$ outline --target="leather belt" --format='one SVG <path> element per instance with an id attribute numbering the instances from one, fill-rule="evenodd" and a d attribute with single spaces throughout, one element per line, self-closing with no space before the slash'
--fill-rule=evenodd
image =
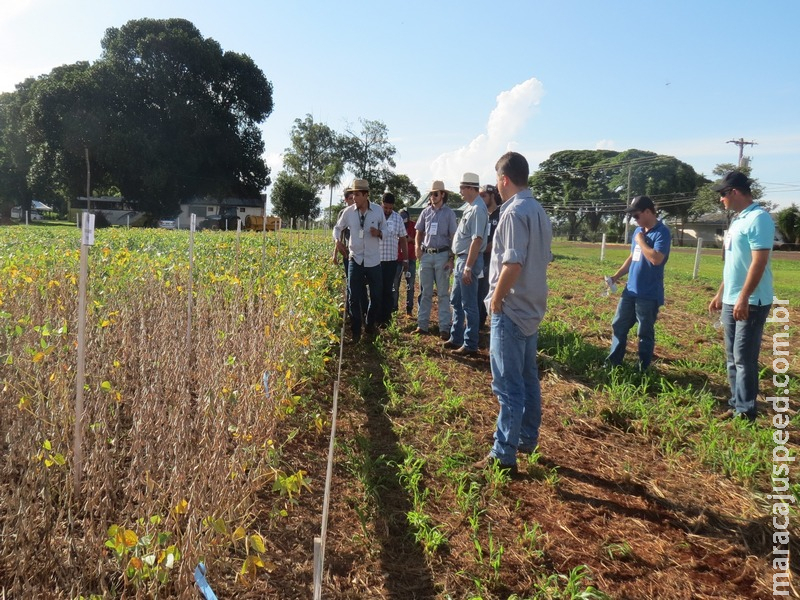
<path id="1" fill-rule="evenodd" d="M 423 248 L 423 252 L 430 254 L 436 254 L 436 253 L 448 251 L 450 247 L 448 245 L 447 247 L 433 248 Z"/>

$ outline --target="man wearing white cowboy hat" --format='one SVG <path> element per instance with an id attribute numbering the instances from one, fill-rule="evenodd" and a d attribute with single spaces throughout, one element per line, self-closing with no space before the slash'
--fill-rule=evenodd
<path id="1" fill-rule="evenodd" d="M 479 176 L 474 173 L 468 172 L 463 175 L 460 185 L 460 193 L 469 206 L 465 208 L 451 247 L 455 260 L 454 280 L 450 299 L 453 311 L 453 321 L 449 338 L 443 346 L 459 354 L 475 354 L 478 350 L 479 313 L 478 306 L 478 278 L 483 272 L 483 253 L 487 243 L 488 212 L 485 204 L 479 195 Z"/>
<path id="2" fill-rule="evenodd" d="M 386 226 L 384 214 L 382 208 L 369 201 L 369 186 L 367 180 L 355 179 L 345 193 L 353 192 L 354 203 L 343 210 L 333 230 L 333 238 L 341 254 L 349 254 L 348 273 L 348 301 L 350 312 L 353 342 L 357 343 L 361 338 L 362 316 L 367 307 L 363 305 L 363 290 L 366 283 L 370 286 L 370 300 L 366 323 L 366 329 L 369 334 L 374 331 L 381 313 L 380 302 L 382 294 L 382 283 L 380 241 Z M 341 233 L 346 227 L 350 229 L 349 248 L 346 248 L 340 239 Z"/>
<path id="3" fill-rule="evenodd" d="M 416 225 L 415 249 L 420 263 L 420 279 L 421 295 L 418 313 L 418 326 L 414 333 L 428 334 L 434 283 L 437 289 L 438 301 L 438 315 L 439 335 L 444 340 L 449 339 L 451 322 L 449 295 L 449 283 L 454 261 L 451 252 L 451 244 L 457 228 L 457 221 L 454 211 L 446 205 L 447 191 L 442 181 L 436 179 L 433 183 L 429 196 L 430 205 L 422 211 Z"/>

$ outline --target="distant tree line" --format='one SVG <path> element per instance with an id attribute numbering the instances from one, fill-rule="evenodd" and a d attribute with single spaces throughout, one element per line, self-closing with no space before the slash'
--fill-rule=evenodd
<path id="1" fill-rule="evenodd" d="M 176 213 L 181 201 L 194 197 L 235 197 L 257 198 L 270 182 L 259 125 L 273 110 L 272 85 L 248 55 L 223 50 L 215 40 L 203 37 L 191 22 L 181 19 L 140 19 L 107 30 L 101 42 L 102 56 L 94 63 L 80 62 L 55 68 L 49 74 L 17 84 L 15 92 L 0 94 L 0 208 L 18 205 L 28 208 L 33 198 L 45 199 L 63 213 L 70 199 L 86 195 L 89 180 L 91 196 L 123 196 L 156 217 Z"/>
<path id="2" fill-rule="evenodd" d="M 540 164 L 538 169 L 529 179 L 530 186 L 553 220 L 556 232 L 572 240 L 585 239 L 595 241 L 605 232 L 609 241 L 622 241 L 625 227 L 625 209 L 629 200 L 639 195 L 648 195 L 653 199 L 662 217 L 670 218 L 677 226 L 677 242 L 682 243 L 683 229 L 690 220 L 705 214 L 723 210 L 718 194 L 711 190 L 712 181 L 694 171 L 693 167 L 673 157 L 635 149 L 620 152 L 607 150 L 567 150 L 556 152 Z M 734 164 L 719 164 L 712 173 L 718 177 L 735 168 Z M 753 185 L 753 197 L 758 200 L 764 192 L 756 180 Z M 743 171 L 750 175 L 749 167 L 743 167 Z"/>

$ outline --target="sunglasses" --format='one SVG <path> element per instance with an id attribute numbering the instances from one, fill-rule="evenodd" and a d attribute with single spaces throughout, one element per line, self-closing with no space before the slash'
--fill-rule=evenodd
<path id="1" fill-rule="evenodd" d="M 434 197 L 438 197 L 440 194 L 441 193 L 437 191 L 435 192 L 431 192 L 431 196 Z"/>
<path id="2" fill-rule="evenodd" d="M 636 214 L 631 214 L 631 216 L 634 220 L 638 220 L 641 216 L 642 213 L 634 213 Z"/>
<path id="3" fill-rule="evenodd" d="M 723 198 L 730 194 L 730 192 L 734 189 L 732 188 L 727 188 L 723 190 L 720 190 L 719 192 L 720 198 Z"/>

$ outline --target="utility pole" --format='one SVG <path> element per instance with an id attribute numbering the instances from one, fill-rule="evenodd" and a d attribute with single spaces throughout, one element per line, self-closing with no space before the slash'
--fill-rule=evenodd
<path id="1" fill-rule="evenodd" d="M 757 144 L 757 142 L 751 141 L 745 141 L 742 137 L 738 140 L 729 140 L 725 143 L 733 143 L 739 147 L 738 164 L 739 169 L 743 166 L 743 148 L 746 144 L 752 146 Z"/>

